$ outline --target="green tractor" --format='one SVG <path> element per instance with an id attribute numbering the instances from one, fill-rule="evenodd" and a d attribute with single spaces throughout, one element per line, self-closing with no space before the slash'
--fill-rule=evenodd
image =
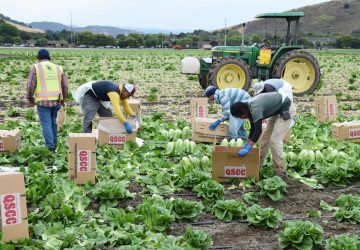
<path id="1" fill-rule="evenodd" d="M 298 44 L 299 19 L 304 16 L 304 12 L 286 12 L 282 13 L 268 13 L 257 15 L 256 18 L 277 18 L 286 19 L 287 23 L 287 30 L 284 46 L 272 46 L 264 39 L 262 44 L 254 44 L 250 46 L 244 46 L 244 42 L 239 46 L 217 46 L 211 49 L 211 58 L 206 58 L 198 59 L 194 57 L 187 57 L 182 60 L 181 64 L 181 73 L 188 74 L 197 74 L 199 78 L 199 83 L 203 89 L 210 85 L 216 86 L 221 89 L 228 88 L 240 88 L 247 90 L 252 83 L 252 79 L 265 80 L 271 78 L 281 78 L 290 83 L 293 87 L 294 94 L 298 96 L 311 93 L 317 88 L 320 80 L 320 71 L 318 62 L 312 55 L 305 51 Z M 291 23 L 295 21 L 295 29 L 293 37 L 291 34 Z"/>

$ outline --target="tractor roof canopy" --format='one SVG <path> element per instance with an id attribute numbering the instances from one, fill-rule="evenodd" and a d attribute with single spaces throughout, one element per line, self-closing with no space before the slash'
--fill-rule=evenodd
<path id="1" fill-rule="evenodd" d="M 284 12 L 280 13 L 266 13 L 260 14 L 254 17 L 257 18 L 299 18 L 304 16 L 305 15 L 304 12 Z"/>

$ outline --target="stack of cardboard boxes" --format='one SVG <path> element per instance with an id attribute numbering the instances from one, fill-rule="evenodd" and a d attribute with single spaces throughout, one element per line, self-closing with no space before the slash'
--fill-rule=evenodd
<path id="1" fill-rule="evenodd" d="M 315 112 L 317 120 L 321 122 L 331 121 L 335 121 L 337 118 L 337 101 L 336 96 L 318 96 L 314 98 L 315 104 Z M 343 123 L 336 122 L 332 124 L 332 137 L 338 141 L 342 141 L 347 140 L 353 142 L 360 142 L 360 121 L 352 121 L 348 122 L 341 122 Z"/>
<path id="2" fill-rule="evenodd" d="M 209 130 L 209 126 L 217 119 L 207 117 L 207 112 L 208 98 L 196 98 L 191 100 L 190 104 L 191 106 L 192 138 L 192 140 L 200 142 L 207 142 L 214 143 L 212 154 L 212 178 L 219 182 L 223 182 L 233 178 L 247 178 L 253 176 L 259 181 L 259 149 L 255 148 L 247 155 L 244 157 L 239 157 L 238 152 L 243 148 L 239 147 L 231 147 L 216 145 L 216 143 L 228 136 L 229 129 L 227 124 L 222 123 L 213 131 Z"/>
<path id="3" fill-rule="evenodd" d="M 207 142 L 211 143 L 215 141 L 220 141 L 228 135 L 228 125 L 223 123 L 218 126 L 215 131 L 208 130 L 210 125 L 218 119 L 216 119 L 207 117 L 208 98 L 195 98 L 190 101 L 191 111 L 192 135 L 192 140 L 199 142 Z"/>

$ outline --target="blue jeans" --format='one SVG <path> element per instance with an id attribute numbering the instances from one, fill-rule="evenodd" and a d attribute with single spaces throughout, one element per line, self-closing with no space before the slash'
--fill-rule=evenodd
<path id="1" fill-rule="evenodd" d="M 37 108 L 38 114 L 41 124 L 42 128 L 42 132 L 45 139 L 45 144 L 48 149 L 53 151 L 56 149 L 57 137 L 57 114 L 61 107 L 60 103 L 59 105 L 52 107 L 47 107 L 38 105 Z"/>
<path id="2" fill-rule="evenodd" d="M 245 130 L 244 126 L 244 122 L 242 119 L 234 117 L 231 115 L 230 114 L 229 121 L 229 136 L 234 139 L 241 138 L 246 140 L 248 136 L 246 131 Z"/>

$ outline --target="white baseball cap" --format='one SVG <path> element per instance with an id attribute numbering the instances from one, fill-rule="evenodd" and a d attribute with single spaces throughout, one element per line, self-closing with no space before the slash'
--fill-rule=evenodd
<path id="1" fill-rule="evenodd" d="M 124 88 L 125 88 L 127 92 L 132 93 L 134 89 L 135 88 L 133 84 L 127 83 L 125 85 L 124 83 Z"/>
<path id="2" fill-rule="evenodd" d="M 261 93 L 264 89 L 264 82 L 262 81 L 260 82 L 256 82 L 253 87 L 253 88 L 255 91 L 255 95 L 257 95 Z"/>

